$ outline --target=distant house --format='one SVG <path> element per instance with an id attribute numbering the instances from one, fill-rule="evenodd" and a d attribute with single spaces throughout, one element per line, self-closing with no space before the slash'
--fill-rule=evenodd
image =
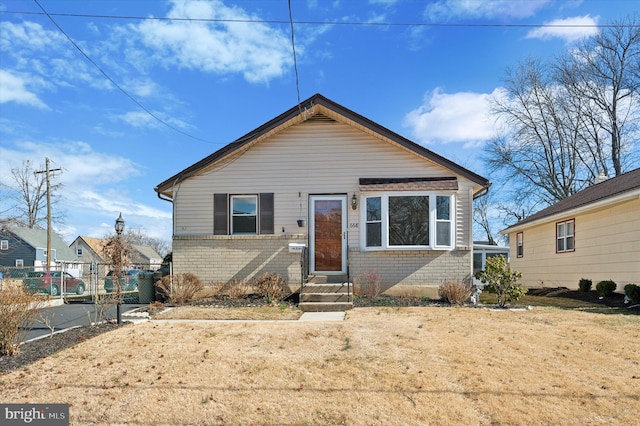
<path id="1" fill-rule="evenodd" d="M 437 295 L 437 289 L 445 280 L 470 281 L 473 267 L 472 200 L 487 193 L 490 184 L 488 180 L 443 157 L 320 95 L 317 94 L 159 184 L 155 189 L 159 197 L 173 203 L 173 267 L 175 273 L 192 272 L 208 283 L 251 278 L 267 272 L 280 273 L 293 289 L 304 281 L 300 263 L 302 247 L 306 245 L 310 277 L 341 281 L 348 277 L 377 276 L 388 293 Z"/>
<path id="2" fill-rule="evenodd" d="M 47 231 L 42 229 L 30 228 L 8 225 L 0 229 L 0 265 L 4 267 L 24 268 L 28 267 L 37 270 L 42 270 L 59 268 L 62 264 L 66 264 L 66 271 L 75 276 L 79 276 L 80 272 L 75 255 L 60 236 L 51 232 L 51 243 L 50 268 L 46 266 L 47 254 Z"/>
<path id="3" fill-rule="evenodd" d="M 543 286 L 548 287 L 562 286 L 573 289 L 577 288 L 580 278 L 591 279 L 595 285 L 598 281 L 611 279 L 617 283 L 620 292 L 627 283 L 640 283 L 640 168 L 616 177 L 594 184 L 571 196 L 517 223 L 501 232 L 509 236 L 512 268 L 523 273 L 522 283 L 529 287 Z"/>
<path id="4" fill-rule="evenodd" d="M 104 273 L 108 271 L 109 261 L 104 256 L 103 250 L 107 240 L 84 236 L 78 236 L 70 246 L 70 247 L 76 254 L 78 262 L 88 264 L 95 263 L 101 272 L 100 268 L 104 269 Z M 162 258 L 151 246 L 136 245 L 132 245 L 132 250 L 129 256 L 128 266 L 132 268 L 147 270 L 157 270 L 160 266 L 162 262 Z"/>
<path id="5" fill-rule="evenodd" d="M 163 259 L 151 246 L 132 245 L 132 251 L 129 257 L 130 261 L 134 268 L 145 270 L 150 270 L 154 271 L 160 268 Z"/>
<path id="6" fill-rule="evenodd" d="M 105 244 L 105 240 L 84 236 L 78 236 L 69 246 L 71 250 L 75 253 L 77 261 L 85 265 L 95 265 L 99 274 L 104 276 L 108 271 L 108 264 L 103 257 L 103 249 Z M 91 269 L 85 266 L 83 269 L 88 272 Z"/>

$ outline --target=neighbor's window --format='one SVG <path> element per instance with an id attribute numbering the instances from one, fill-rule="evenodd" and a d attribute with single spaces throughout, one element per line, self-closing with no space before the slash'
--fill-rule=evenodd
<path id="1" fill-rule="evenodd" d="M 8 240 L 0 240 L 0 250 L 8 250 Z"/>
<path id="2" fill-rule="evenodd" d="M 574 243 L 574 231 L 575 219 L 570 220 L 556 223 L 556 249 L 557 253 L 574 251 L 575 248 Z"/>
<path id="3" fill-rule="evenodd" d="M 244 195 L 242 196 L 231 196 L 231 234 L 257 234 L 257 196 L 253 195 Z"/>
<path id="4" fill-rule="evenodd" d="M 523 257 L 523 234 L 524 233 L 520 232 L 516 234 L 516 253 L 518 258 Z"/>
<path id="5" fill-rule="evenodd" d="M 15 262 L 15 266 L 18 267 L 24 267 L 24 260 L 22 259 L 16 259 Z"/>
<path id="6" fill-rule="evenodd" d="M 454 199 L 452 195 L 441 195 L 425 193 L 407 193 L 396 192 L 387 194 L 373 195 L 365 197 L 365 218 L 366 228 L 364 234 L 364 243 L 367 248 L 385 248 L 389 249 L 400 248 L 452 248 L 454 231 Z"/>
<path id="7" fill-rule="evenodd" d="M 83 255 L 83 249 L 81 248 L 77 248 L 77 255 L 78 257 L 82 257 Z"/>

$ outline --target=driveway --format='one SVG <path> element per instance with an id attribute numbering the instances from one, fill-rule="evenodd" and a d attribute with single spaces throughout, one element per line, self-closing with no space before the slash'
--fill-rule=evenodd
<path id="1" fill-rule="evenodd" d="M 78 326 L 86 326 L 97 320 L 95 305 L 92 303 L 72 303 L 58 306 L 43 308 L 38 319 L 34 324 L 32 329 L 26 336 L 25 341 L 50 334 L 52 327 L 54 331 L 59 331 Z M 123 314 L 144 305 L 137 304 L 122 304 L 121 313 Z M 111 309 L 104 314 L 102 320 L 107 319 L 116 319 L 116 309 L 114 305 Z"/>

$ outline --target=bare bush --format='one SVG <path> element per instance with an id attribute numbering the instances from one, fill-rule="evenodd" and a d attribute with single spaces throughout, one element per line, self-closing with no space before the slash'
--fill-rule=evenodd
<path id="1" fill-rule="evenodd" d="M 272 301 L 276 301 L 281 299 L 289 293 L 289 288 L 282 276 L 276 273 L 270 272 L 271 273 L 266 273 L 259 277 L 254 278 L 251 283 L 256 293 L 260 296 Z"/>
<path id="2" fill-rule="evenodd" d="M 462 282 L 446 280 L 439 288 L 439 296 L 443 299 L 447 300 L 450 304 L 461 305 L 465 303 L 470 297 L 472 293 L 472 285 L 469 283 L 462 283 Z"/>
<path id="3" fill-rule="evenodd" d="M 16 355 L 19 351 L 19 346 L 24 340 L 32 325 L 38 317 L 42 303 L 41 299 L 34 295 L 24 291 L 22 288 L 6 287 L 0 290 L 0 356 L 9 355 Z"/>
<path id="4" fill-rule="evenodd" d="M 250 283 L 243 279 L 235 279 L 230 282 L 228 282 L 221 284 L 214 284 L 214 294 L 218 296 L 226 296 L 232 299 L 239 299 L 244 298 L 249 295 L 254 293 L 254 289 Z"/>
<path id="5" fill-rule="evenodd" d="M 362 276 L 358 276 L 356 279 L 358 292 L 361 295 L 367 296 L 371 299 L 377 298 L 381 294 L 382 283 L 383 279 L 381 274 L 375 270 L 371 271 L 365 271 Z"/>
<path id="6" fill-rule="evenodd" d="M 157 282 L 157 287 L 167 298 L 170 303 L 182 305 L 193 299 L 196 293 L 202 290 L 204 287 L 199 278 L 194 273 L 185 273 L 177 275 L 171 276 L 166 276 Z"/>

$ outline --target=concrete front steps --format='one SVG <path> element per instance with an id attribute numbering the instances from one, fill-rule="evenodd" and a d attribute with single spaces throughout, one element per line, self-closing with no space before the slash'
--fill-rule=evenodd
<path id="1" fill-rule="evenodd" d="M 316 276 L 310 277 L 310 281 L 304 285 L 303 289 L 300 295 L 299 309 L 304 312 L 342 312 L 353 308 L 352 295 L 350 302 L 349 288 L 353 294 L 353 285 L 348 286 L 346 276 Z"/>

